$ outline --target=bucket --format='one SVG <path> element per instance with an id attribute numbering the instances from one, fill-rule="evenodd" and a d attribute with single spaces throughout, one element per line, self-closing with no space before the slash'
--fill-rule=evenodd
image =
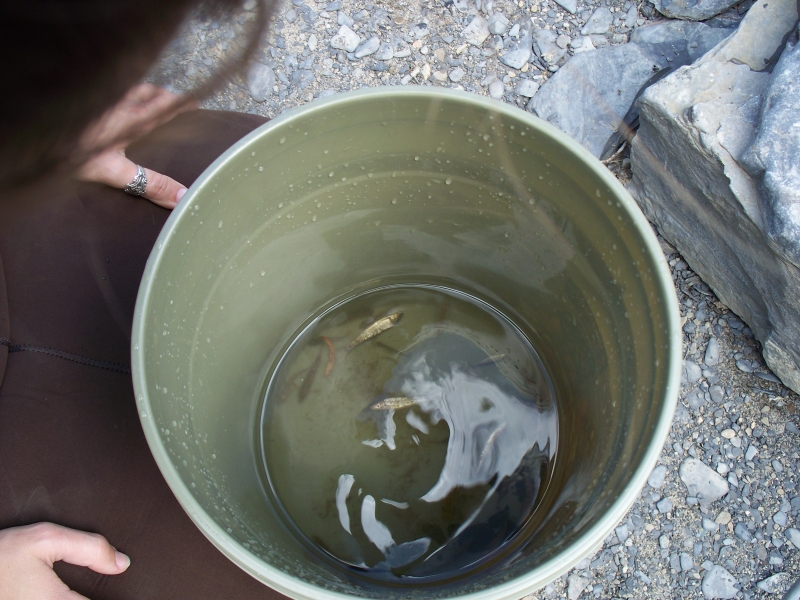
<path id="1" fill-rule="evenodd" d="M 599 547 L 634 502 L 665 443 L 679 391 L 681 337 L 674 287 L 658 243 L 632 198 L 595 158 L 560 131 L 524 111 L 477 95 L 441 89 L 392 87 L 341 94 L 286 112 L 238 142 L 205 171 L 167 221 L 148 262 L 135 309 L 132 356 L 136 401 L 147 440 L 165 479 L 192 520 L 223 553 L 258 580 L 292 598 L 320 600 L 351 597 L 517 599 L 549 583 Z M 360 294 L 397 285 L 427 285 L 433 282 L 476 298 L 508 317 L 528 337 L 552 381 L 558 415 L 558 446 L 549 483 L 529 521 L 503 549 L 476 567 L 430 581 L 376 583 L 318 554 L 295 531 L 271 496 L 261 448 L 265 386 L 288 345 L 319 311 Z"/>

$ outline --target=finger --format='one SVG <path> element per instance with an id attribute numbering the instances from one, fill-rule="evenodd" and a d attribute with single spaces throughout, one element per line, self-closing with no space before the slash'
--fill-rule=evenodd
<path id="1" fill-rule="evenodd" d="M 137 165 L 127 158 L 121 149 L 105 152 L 88 161 L 78 172 L 78 178 L 84 181 L 102 183 L 123 190 L 136 176 L 138 172 Z M 174 208 L 182 197 L 186 190 L 185 186 L 173 179 L 150 169 L 144 168 L 147 181 L 144 197 L 158 205 L 170 209 Z"/>
<path id="2" fill-rule="evenodd" d="M 157 95 L 160 91 L 164 89 L 150 83 L 142 83 L 134 86 L 128 91 L 124 97 L 124 100 L 139 102 L 145 102 Z"/>
<path id="3" fill-rule="evenodd" d="M 55 562 L 62 561 L 75 565 L 87 567 L 96 572 L 103 574 L 118 574 L 126 570 L 130 564 L 130 560 L 128 556 L 118 551 L 101 535 L 83 532 L 48 523 L 37 526 L 36 534 L 37 542 L 34 547 L 34 554 L 51 565 Z"/>
<path id="4" fill-rule="evenodd" d="M 186 191 L 186 187 L 168 176 L 161 174 L 150 169 L 144 168 L 147 179 L 146 189 L 143 197 L 164 208 L 173 209 L 184 195 Z"/>

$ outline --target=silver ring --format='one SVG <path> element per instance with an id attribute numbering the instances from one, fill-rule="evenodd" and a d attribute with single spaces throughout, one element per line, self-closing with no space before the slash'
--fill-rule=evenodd
<path id="1" fill-rule="evenodd" d="M 141 196 L 145 194 L 147 183 L 147 178 L 144 169 L 139 165 L 137 165 L 137 173 L 133 180 L 124 188 L 124 191 L 129 194 L 137 196 Z"/>

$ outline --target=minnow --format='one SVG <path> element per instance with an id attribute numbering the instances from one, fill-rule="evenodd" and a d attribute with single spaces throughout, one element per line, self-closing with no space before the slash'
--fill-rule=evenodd
<path id="1" fill-rule="evenodd" d="M 418 403 L 418 400 L 413 399 L 406 397 L 390 397 L 369 406 L 373 410 L 384 410 L 391 409 L 398 410 Z"/>
<path id="2" fill-rule="evenodd" d="M 324 350 L 321 349 L 320 353 L 307 372 L 303 380 L 303 382 L 298 392 L 298 401 L 301 402 L 308 396 L 315 377 L 320 365 Z"/>
<path id="3" fill-rule="evenodd" d="M 328 378 L 335 364 L 335 350 L 332 342 L 329 337 L 324 336 L 320 336 L 327 346 L 329 351 L 329 355 L 328 362 L 325 369 L 324 373 L 324 377 Z"/>
<path id="4" fill-rule="evenodd" d="M 501 360 L 507 356 L 504 354 L 497 354 L 488 357 L 474 365 L 478 367 L 496 363 Z"/>
<path id="5" fill-rule="evenodd" d="M 487 455 L 489 449 L 498 436 L 506 427 L 506 423 L 503 423 L 494 430 L 492 432 L 486 442 L 483 449 L 479 460 L 478 471 L 480 470 Z"/>
<path id="6" fill-rule="evenodd" d="M 356 346 L 376 336 L 394 326 L 399 321 L 402 316 L 403 312 L 398 312 L 383 318 L 377 321 L 368 327 L 357 337 L 349 344 L 349 349 L 353 349 Z"/>

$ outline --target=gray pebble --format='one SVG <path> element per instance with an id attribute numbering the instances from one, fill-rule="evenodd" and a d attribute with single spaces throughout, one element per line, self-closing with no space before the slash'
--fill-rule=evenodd
<path id="1" fill-rule="evenodd" d="M 354 52 L 359 45 L 360 39 L 357 33 L 356 33 L 346 25 L 341 25 L 341 26 L 336 35 L 333 36 L 330 42 L 330 46 L 335 49 L 343 50 L 346 52 Z"/>
<path id="2" fill-rule="evenodd" d="M 508 30 L 510 26 L 509 20 L 501 13 L 497 12 L 490 16 L 488 20 L 488 29 L 491 34 L 496 35 L 504 35 Z"/>
<path id="3" fill-rule="evenodd" d="M 726 600 L 732 598 L 738 593 L 738 588 L 734 585 L 739 582 L 724 568 L 718 565 L 713 565 L 708 571 L 703 579 L 701 587 L 704 595 L 707 600 L 716 599 Z"/>
<path id="4" fill-rule="evenodd" d="M 781 527 L 786 527 L 788 520 L 787 514 L 782 511 L 778 511 L 773 517 L 773 522 Z"/>
<path id="5" fill-rule="evenodd" d="M 750 445 L 747 449 L 745 455 L 745 460 L 748 461 L 752 461 L 754 457 L 758 454 L 758 449 L 752 445 Z"/>
<path id="6" fill-rule="evenodd" d="M 623 524 L 615 528 L 615 533 L 620 543 L 623 543 L 629 536 L 628 528 L 627 524 Z"/>
<path id="7" fill-rule="evenodd" d="M 409 57 L 412 53 L 411 49 L 409 45 L 406 41 L 401 38 L 396 38 L 392 40 L 392 48 L 395 58 L 404 58 Z"/>
<path id="8" fill-rule="evenodd" d="M 702 527 L 705 531 L 709 531 L 711 532 L 719 530 L 719 525 L 715 522 L 707 517 L 703 517 L 702 522 Z"/>
<path id="9" fill-rule="evenodd" d="M 781 383 L 780 379 L 772 373 L 768 372 L 754 372 L 755 376 L 763 380 L 775 383 Z"/>
<path id="10" fill-rule="evenodd" d="M 681 463 L 679 470 L 679 476 L 686 486 L 690 495 L 697 496 L 702 494 L 701 506 L 706 505 L 724 496 L 729 490 L 729 485 L 727 481 L 700 460 L 693 458 L 688 458 Z"/>
<path id="11" fill-rule="evenodd" d="M 501 80 L 496 79 L 488 85 L 489 96 L 495 99 L 500 99 L 504 96 L 505 92 L 505 87 Z"/>
<path id="12" fill-rule="evenodd" d="M 660 513 L 665 514 L 671 511 L 673 507 L 672 501 L 668 498 L 664 498 L 656 504 L 656 506 Z"/>
<path id="13" fill-rule="evenodd" d="M 521 69 L 527 63 L 531 56 L 532 50 L 532 37 L 529 29 L 526 28 L 521 34 L 519 41 L 512 44 L 509 47 L 503 54 L 499 56 L 499 60 L 504 64 L 515 69 Z"/>
<path id="14" fill-rule="evenodd" d="M 555 0 L 558 5 L 559 5 L 570 13 L 575 14 L 577 10 L 577 0 Z"/>
<path id="15" fill-rule="evenodd" d="M 394 57 L 394 53 L 393 49 L 392 44 L 383 41 L 380 45 L 374 56 L 375 59 L 381 61 L 386 61 L 390 60 Z"/>
<path id="16" fill-rule="evenodd" d="M 355 57 L 358 59 L 376 53 L 380 46 L 380 41 L 377 36 L 373 36 L 358 45 L 354 52 Z"/>
<path id="17" fill-rule="evenodd" d="M 711 397 L 712 401 L 718 404 L 721 403 L 725 396 L 724 388 L 718 385 L 715 385 L 710 387 L 709 393 Z"/>
<path id="18" fill-rule="evenodd" d="M 534 96 L 540 87 L 539 84 L 529 79 L 521 79 L 514 90 L 514 94 L 530 98 Z"/>
<path id="19" fill-rule="evenodd" d="M 541 57 L 546 63 L 551 64 L 558 62 L 564 55 L 567 51 L 557 45 L 557 35 L 554 31 L 541 29 L 537 29 L 534 35 L 534 41 L 537 51 L 537 55 Z"/>
<path id="20" fill-rule="evenodd" d="M 785 426 L 785 430 L 791 433 L 796 435 L 800 435 L 800 428 L 797 427 L 794 422 L 788 421 Z"/>
<path id="21" fill-rule="evenodd" d="M 289 23 L 293 23 L 297 20 L 298 16 L 297 12 L 294 8 L 290 8 L 285 14 L 284 16 L 285 20 Z"/>
<path id="22" fill-rule="evenodd" d="M 571 41 L 570 37 L 564 34 L 560 34 L 556 39 L 556 43 L 559 48 L 566 49 Z"/>
<path id="23" fill-rule="evenodd" d="M 343 26 L 352 27 L 355 22 L 348 14 L 341 10 L 337 14 L 337 25 Z"/>
<path id="24" fill-rule="evenodd" d="M 429 24 L 422 22 L 416 24 L 411 27 L 411 35 L 416 39 L 422 39 L 430 34 L 430 29 Z"/>
<path id="25" fill-rule="evenodd" d="M 634 3 L 627 12 L 623 20 L 624 26 L 629 29 L 636 27 L 639 16 L 637 7 Z"/>
<path id="26" fill-rule="evenodd" d="M 651 584 L 651 580 L 646 574 L 639 570 L 638 570 L 633 574 L 641 581 L 646 585 L 650 585 Z"/>
<path id="27" fill-rule="evenodd" d="M 271 93 L 276 82 L 276 78 L 273 69 L 268 66 L 261 63 L 254 62 L 249 67 L 247 73 L 247 80 L 248 90 L 252 98 L 257 102 L 264 102 Z"/>
<path id="28" fill-rule="evenodd" d="M 662 550 L 667 550 L 670 546 L 670 541 L 668 536 L 666 535 L 661 535 L 659 538 L 659 545 Z"/>
<path id="29" fill-rule="evenodd" d="M 680 553 L 680 568 L 683 572 L 687 572 L 691 570 L 694 566 L 693 560 L 691 556 L 687 553 Z"/>
<path id="30" fill-rule="evenodd" d="M 462 68 L 458 67 L 449 72 L 449 76 L 450 80 L 456 83 L 460 82 L 466 74 Z"/>
<path id="31" fill-rule="evenodd" d="M 603 34 L 607 32 L 613 23 L 613 16 L 609 9 L 603 5 L 598 8 L 592 15 L 586 24 L 581 30 L 581 34 L 585 36 L 592 34 Z"/>
<path id="32" fill-rule="evenodd" d="M 568 577 L 567 595 L 570 600 L 577 600 L 586 587 L 590 582 L 589 580 L 576 574 L 573 574 Z"/>
<path id="33" fill-rule="evenodd" d="M 772 467 L 776 473 L 781 474 L 784 470 L 784 468 L 782 464 L 779 460 L 775 459 L 773 459 L 771 463 Z"/>
<path id="34" fill-rule="evenodd" d="M 777 573 L 761 581 L 756 583 L 757 588 L 769 594 L 776 594 L 783 591 L 784 584 L 788 577 L 788 573 Z"/>
<path id="35" fill-rule="evenodd" d="M 578 54 L 594 50 L 595 46 L 589 36 L 579 36 L 570 42 L 570 46 L 572 49 L 574 54 Z"/>
<path id="36" fill-rule="evenodd" d="M 753 368 L 749 360 L 744 359 L 740 359 L 735 362 L 737 368 L 741 371 L 747 373 L 753 373 Z"/>
<path id="37" fill-rule="evenodd" d="M 662 465 L 657 465 L 653 470 L 648 478 L 647 482 L 649 486 L 655 489 L 660 489 L 664 483 L 666 475 L 667 470 L 666 466 Z"/>
<path id="38" fill-rule="evenodd" d="M 705 353 L 704 360 L 705 364 L 709 366 L 714 366 L 718 364 L 719 360 L 720 349 L 718 341 L 714 337 L 710 337 Z"/>
<path id="39" fill-rule="evenodd" d="M 489 37 L 490 33 L 488 23 L 482 16 L 475 16 L 472 20 L 462 32 L 462 35 L 467 43 L 477 47 L 483 44 L 484 41 Z"/>
<path id="40" fill-rule="evenodd" d="M 745 542 L 749 542 L 752 540 L 752 536 L 745 525 L 742 523 L 738 523 L 734 528 L 734 532 L 736 536 L 740 539 Z"/>
<path id="41" fill-rule="evenodd" d="M 688 360 L 684 360 L 683 369 L 683 373 L 685 380 L 691 383 L 698 381 L 702 375 L 702 371 L 698 364 L 690 359 L 686 359 Z"/>

